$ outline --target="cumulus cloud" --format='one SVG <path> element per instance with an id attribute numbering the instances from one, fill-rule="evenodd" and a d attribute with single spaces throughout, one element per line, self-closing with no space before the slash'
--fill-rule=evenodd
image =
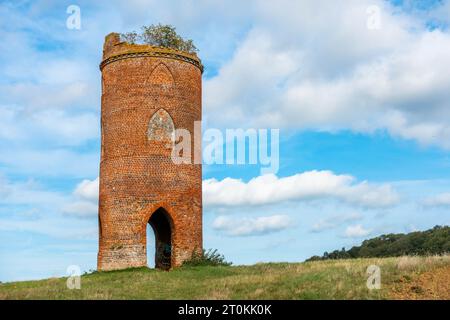
<path id="1" fill-rule="evenodd" d="M 370 234 L 371 232 L 371 230 L 367 229 L 360 225 L 356 225 L 352 226 L 348 226 L 345 231 L 344 236 L 350 238 L 357 238 L 364 237 Z"/>
<path id="2" fill-rule="evenodd" d="M 77 186 L 74 192 L 75 195 L 81 198 L 82 198 L 93 201 L 98 201 L 99 193 L 99 178 L 97 177 L 96 179 L 92 180 L 85 179 L 80 183 Z"/>
<path id="3" fill-rule="evenodd" d="M 424 200 L 423 200 L 422 204 L 426 206 L 435 207 L 450 207 L 450 193 L 441 193 L 434 196 L 429 197 Z"/>
<path id="4" fill-rule="evenodd" d="M 343 3 L 326 1 L 302 2 L 256 2 L 256 23 L 236 50 L 231 60 L 220 68 L 217 76 L 205 81 L 205 106 L 210 120 L 224 125 L 239 123 L 243 125 L 289 128 L 331 130 L 350 129 L 358 132 L 371 133 L 377 130 L 387 130 L 392 136 L 415 140 L 422 144 L 450 148 L 450 125 L 447 120 L 450 115 L 450 75 L 442 66 L 450 66 L 450 34 L 444 29 L 430 30 L 423 19 L 415 15 L 399 14 L 397 9 L 386 1 L 356 0 Z M 367 8 L 375 4 L 380 10 L 380 29 L 374 30 L 367 27 L 368 16 Z"/>
<path id="5" fill-rule="evenodd" d="M 239 179 L 227 178 L 220 181 L 213 179 L 203 180 L 203 199 L 205 206 L 228 206 L 261 205 L 270 204 L 287 201 L 304 201 L 318 199 L 336 199 L 354 205 L 371 208 L 379 208 L 392 206 L 400 200 L 396 191 L 389 184 L 373 185 L 366 181 L 356 182 L 354 177 L 347 175 L 337 175 L 330 171 L 314 171 L 300 173 L 292 176 L 280 178 L 273 174 L 263 175 L 252 179 L 247 183 Z"/>
<path id="6" fill-rule="evenodd" d="M 97 215 L 98 211 L 99 180 L 99 178 L 92 180 L 84 180 L 77 185 L 73 193 L 73 201 L 65 205 L 63 209 L 63 213 L 76 217 L 83 218 L 90 218 Z"/>
<path id="7" fill-rule="evenodd" d="M 280 231 L 289 227 L 293 224 L 291 220 L 287 215 L 274 215 L 270 216 L 264 216 L 252 218 L 236 218 L 225 216 L 220 216 L 215 219 L 213 223 L 213 228 L 222 231 L 226 234 L 232 236 L 243 236 L 262 235 L 275 232 Z"/>

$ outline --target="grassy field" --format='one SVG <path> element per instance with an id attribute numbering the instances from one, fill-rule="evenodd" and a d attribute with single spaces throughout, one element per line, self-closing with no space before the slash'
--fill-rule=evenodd
<path id="1" fill-rule="evenodd" d="M 81 290 L 69 290 L 66 286 L 66 278 L 55 278 L 37 281 L 30 281 L 0 284 L 0 299 L 450 299 L 450 255 L 427 257 L 411 257 L 323 261 L 300 263 L 267 263 L 248 266 L 214 267 L 183 267 L 168 272 L 145 268 L 108 272 L 97 272 L 81 276 Z M 369 290 L 366 285 L 367 277 L 366 270 L 369 265 L 378 265 L 381 271 L 381 289 Z"/>

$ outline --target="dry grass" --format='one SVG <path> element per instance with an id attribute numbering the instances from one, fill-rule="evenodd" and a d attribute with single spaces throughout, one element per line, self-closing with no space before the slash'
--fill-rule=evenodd
<path id="1" fill-rule="evenodd" d="M 450 264 L 450 255 L 446 255 L 442 256 L 430 256 L 426 257 L 412 256 L 407 256 L 398 258 L 397 267 L 399 270 L 414 271 L 419 271 L 423 269 L 427 269 L 428 267 L 443 266 Z"/>
<path id="2" fill-rule="evenodd" d="M 67 290 L 65 278 L 0 284 L 0 299 L 394 299 L 449 299 L 450 256 L 446 256 L 385 258 L 376 259 L 331 260 L 301 263 L 271 263 L 248 266 L 220 267 L 185 267 L 168 272 L 143 268 L 120 271 L 95 273 L 83 276 L 81 280 L 81 290 Z M 378 265 L 381 270 L 381 290 L 369 290 L 366 285 L 368 276 L 366 272 L 369 265 Z"/>

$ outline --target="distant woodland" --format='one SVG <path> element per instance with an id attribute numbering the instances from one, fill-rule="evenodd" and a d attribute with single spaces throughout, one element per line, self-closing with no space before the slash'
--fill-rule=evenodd
<path id="1" fill-rule="evenodd" d="M 408 255 L 440 255 L 450 252 L 450 226 L 435 226 L 434 228 L 424 231 L 413 232 L 406 234 L 388 234 L 379 236 L 365 241 L 359 246 L 355 246 L 348 250 L 343 249 L 330 252 L 326 252 L 321 256 L 313 256 L 306 261 L 337 259 L 363 258 L 378 257 L 392 257 Z"/>

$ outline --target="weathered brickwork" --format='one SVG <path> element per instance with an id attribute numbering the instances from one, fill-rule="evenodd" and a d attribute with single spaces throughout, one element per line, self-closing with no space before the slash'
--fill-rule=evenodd
<path id="1" fill-rule="evenodd" d="M 98 270 L 109 270 L 147 265 L 146 227 L 149 222 L 155 231 L 157 257 L 156 267 L 168 267 L 159 257 L 164 251 L 171 267 L 178 266 L 196 250 L 200 251 L 202 247 L 202 215 L 201 164 L 174 164 L 171 159 L 171 131 L 175 128 L 186 128 L 194 135 L 194 121 L 201 121 L 201 79 L 202 69 L 200 61 L 196 56 L 173 50 L 142 45 L 132 45 L 120 42 L 118 34 L 112 33 L 105 38 L 102 65 L 102 104 L 101 117 L 102 133 L 100 173 Z"/>

